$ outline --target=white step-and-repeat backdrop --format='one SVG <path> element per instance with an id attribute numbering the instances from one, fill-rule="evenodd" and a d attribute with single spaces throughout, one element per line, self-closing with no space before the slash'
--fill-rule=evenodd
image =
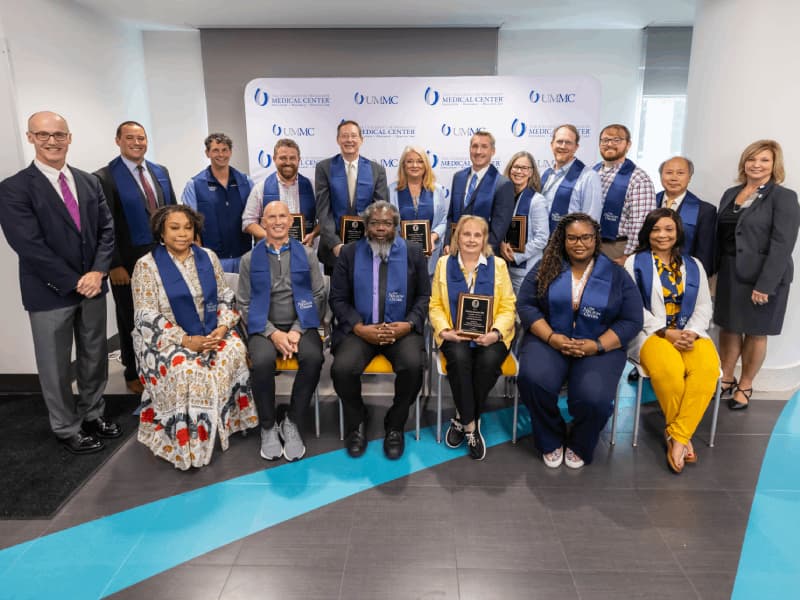
<path id="1" fill-rule="evenodd" d="M 511 155 L 522 149 L 533 153 L 541 172 L 552 164 L 552 155 L 549 145 L 553 127 L 565 123 L 573 123 L 582 133 L 578 157 L 590 164 L 596 160 L 599 129 L 600 83 L 590 75 L 564 77 L 318 78 L 258 78 L 247 83 L 244 96 L 250 174 L 255 181 L 261 181 L 275 169 L 272 160 L 273 145 L 280 138 L 287 137 L 295 140 L 301 148 L 301 173 L 313 180 L 316 162 L 340 152 L 336 142 L 336 127 L 342 120 L 351 119 L 361 124 L 364 140 L 360 154 L 386 167 L 388 183 L 396 180 L 399 156 L 406 145 L 418 146 L 427 151 L 439 183 L 449 189 L 453 172 L 469 166 L 469 140 L 475 131 L 488 130 L 497 138 L 497 147 L 493 164 L 502 171 Z"/>

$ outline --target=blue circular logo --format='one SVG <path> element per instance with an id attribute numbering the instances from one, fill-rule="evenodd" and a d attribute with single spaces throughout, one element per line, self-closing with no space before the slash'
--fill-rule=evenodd
<path id="1" fill-rule="evenodd" d="M 429 157 L 429 159 L 431 163 L 431 169 L 436 168 L 438 161 L 439 160 L 437 155 L 429 150 L 426 150 L 426 152 Z"/>
<path id="2" fill-rule="evenodd" d="M 535 90 L 531 90 L 529 94 L 529 99 L 531 103 L 538 103 L 541 97 L 539 93 Z"/>
<path id="3" fill-rule="evenodd" d="M 269 100 L 269 94 L 265 91 L 260 88 L 256 88 L 254 95 L 254 100 L 257 105 L 262 107 L 267 105 Z"/>
<path id="4" fill-rule="evenodd" d="M 270 154 L 266 150 L 261 150 L 258 155 L 258 163 L 264 168 L 269 168 L 272 163 L 272 158 Z"/>
<path id="5" fill-rule="evenodd" d="M 439 92 L 429 86 L 426 89 L 424 95 L 424 99 L 427 104 L 432 106 L 435 105 L 439 102 L 440 96 Z"/>
<path id="6" fill-rule="evenodd" d="M 365 100 L 365 96 L 359 92 L 355 92 L 354 97 L 354 102 L 359 105 L 363 104 Z"/>
<path id="7" fill-rule="evenodd" d="M 447 199 L 450 197 L 451 191 L 449 187 L 445 187 L 444 189 L 445 193 L 445 199 Z"/>
<path id="8" fill-rule="evenodd" d="M 511 124 L 511 133 L 516 137 L 521 137 L 525 135 L 526 129 L 526 124 L 516 117 Z"/>
<path id="9" fill-rule="evenodd" d="M 452 127 L 451 127 L 445 123 L 441 126 L 441 131 L 444 136 L 450 136 L 452 132 Z"/>
<path id="10" fill-rule="evenodd" d="M 279 136 L 281 135 L 283 130 L 281 126 L 277 124 L 273 124 L 272 129 L 272 131 L 275 136 Z"/>

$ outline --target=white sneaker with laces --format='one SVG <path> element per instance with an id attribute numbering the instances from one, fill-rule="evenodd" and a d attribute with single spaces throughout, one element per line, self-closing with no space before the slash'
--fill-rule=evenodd
<path id="1" fill-rule="evenodd" d="M 543 461 L 547 467 L 552 468 L 557 468 L 563 463 L 564 457 L 563 447 L 560 447 L 550 452 L 542 455 Z"/>
<path id="2" fill-rule="evenodd" d="M 566 466 L 572 469 L 578 469 L 584 466 L 584 462 L 571 448 L 567 448 L 564 459 Z"/>

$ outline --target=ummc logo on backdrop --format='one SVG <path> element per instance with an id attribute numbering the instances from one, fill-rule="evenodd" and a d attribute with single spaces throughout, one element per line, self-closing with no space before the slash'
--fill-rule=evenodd
<path id="1" fill-rule="evenodd" d="M 390 168 L 397 168 L 399 164 L 399 159 L 395 158 L 382 158 L 380 161 L 381 166 L 385 168 L 389 167 Z"/>
<path id="2" fill-rule="evenodd" d="M 272 163 L 272 158 L 270 154 L 267 150 L 259 150 L 258 158 L 258 162 L 261 167 L 265 168 L 269 168 Z"/>
<path id="3" fill-rule="evenodd" d="M 438 155 L 437 155 L 429 150 L 426 150 L 426 154 L 428 155 L 431 166 L 432 169 L 437 167 L 439 160 Z"/>
<path id="4" fill-rule="evenodd" d="M 452 125 L 445 123 L 443 123 L 440 129 L 443 136 L 470 137 L 476 133 L 485 130 L 485 127 L 480 126 L 478 127 L 464 127 Z"/>
<path id="5" fill-rule="evenodd" d="M 399 104 L 399 96 L 395 95 L 382 96 L 366 95 L 359 92 L 354 92 L 354 102 L 358 105 L 366 104 L 369 105 L 395 105 Z"/>
<path id="6" fill-rule="evenodd" d="M 552 92 L 541 92 L 534 89 L 530 91 L 529 96 L 530 103 L 576 103 L 576 93 L 572 92 L 550 93 Z"/>
<path id="7" fill-rule="evenodd" d="M 311 137 L 315 136 L 315 128 L 311 127 L 288 127 L 277 124 L 272 125 L 272 131 L 275 136 L 298 137 Z"/>
<path id="8" fill-rule="evenodd" d="M 367 138 L 411 138 L 416 136 L 416 126 L 409 126 L 369 125 L 361 125 L 362 137 Z"/>
<path id="9" fill-rule="evenodd" d="M 510 128 L 512 135 L 518 138 L 525 137 L 531 137 L 535 138 L 550 137 L 552 134 L 552 127 L 537 125 L 529 126 L 523 121 L 516 117 L 511 123 Z"/>
<path id="10" fill-rule="evenodd" d="M 500 106 L 504 104 L 504 94 L 495 92 L 441 92 L 431 87 L 427 87 L 424 93 L 424 100 L 428 105 L 433 106 L 439 104 L 443 106 Z"/>
<path id="11" fill-rule="evenodd" d="M 257 88 L 254 94 L 254 101 L 257 106 L 263 107 L 270 103 L 272 106 L 295 107 L 309 108 L 314 107 L 330 107 L 331 103 L 331 99 L 329 94 L 296 94 L 270 95 L 265 89 Z"/>
<path id="12" fill-rule="evenodd" d="M 437 165 L 441 169 L 462 169 L 471 167 L 471 162 L 469 158 L 453 157 L 439 157 Z M 491 163 L 497 168 L 501 168 L 501 164 L 499 160 L 492 160 Z"/>
<path id="13" fill-rule="evenodd" d="M 315 168 L 317 163 L 324 159 L 321 157 L 301 157 L 299 164 L 299 168 L 302 169 Z"/>

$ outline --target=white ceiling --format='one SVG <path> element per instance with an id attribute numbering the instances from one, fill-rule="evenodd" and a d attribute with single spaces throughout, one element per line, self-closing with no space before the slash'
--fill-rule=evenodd
<path id="1" fill-rule="evenodd" d="M 505 29 L 636 29 L 648 26 L 684 26 L 693 24 L 696 0 L 482 0 L 375 0 L 371 2 L 360 0 L 282 0 L 100 0 L 74 0 L 79 4 L 99 13 L 130 22 L 143 29 L 224 28 L 285 28 L 308 27 L 322 28 L 423 27 L 497 27 Z"/>

